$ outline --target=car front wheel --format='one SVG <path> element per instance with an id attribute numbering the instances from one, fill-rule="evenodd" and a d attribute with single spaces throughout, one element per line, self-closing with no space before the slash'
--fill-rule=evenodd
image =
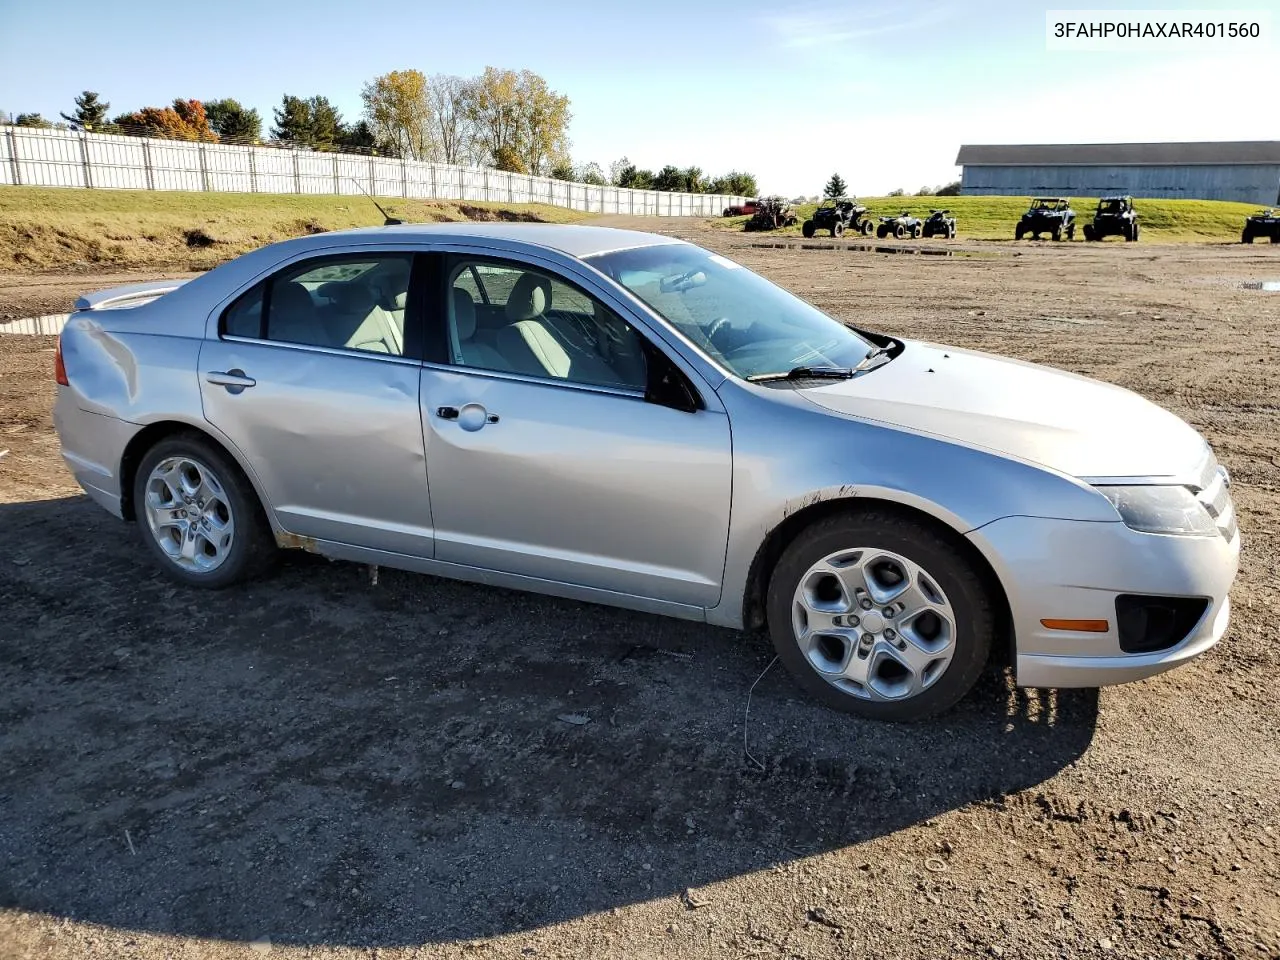
<path id="1" fill-rule="evenodd" d="M 778 657 L 805 691 L 830 707 L 874 719 L 897 721 L 923 720 L 951 707 L 971 689 L 986 664 L 995 624 L 992 601 L 983 580 L 961 549 L 926 523 L 891 512 L 869 511 L 819 521 L 799 535 L 782 554 L 771 576 L 767 599 L 768 626 Z"/>
<path id="2" fill-rule="evenodd" d="M 236 463 L 214 444 L 197 435 L 181 435 L 161 440 L 144 455 L 134 479 L 134 505 L 141 536 L 164 570 L 172 578 L 187 585 L 217 589 L 264 571 L 276 556 L 277 547 L 253 489 Z"/>

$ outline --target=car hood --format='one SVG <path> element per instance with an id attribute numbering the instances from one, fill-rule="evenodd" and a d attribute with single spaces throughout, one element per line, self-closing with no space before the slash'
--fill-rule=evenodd
<path id="1" fill-rule="evenodd" d="M 893 360 L 856 378 L 802 388 L 799 392 L 809 401 L 834 412 L 933 435 L 1032 462 L 1075 477 L 1182 477 L 1198 473 L 1207 451 L 1206 443 L 1193 428 L 1174 415 L 1128 390 L 1051 368 L 978 352 L 907 340 L 903 352 Z"/>

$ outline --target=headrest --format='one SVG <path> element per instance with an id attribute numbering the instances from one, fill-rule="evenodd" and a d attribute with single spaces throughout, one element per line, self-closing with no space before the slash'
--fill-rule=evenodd
<path id="1" fill-rule="evenodd" d="M 408 294 L 407 288 L 393 297 L 392 303 L 393 309 L 400 310 L 406 310 Z"/>
<path id="2" fill-rule="evenodd" d="M 314 309 L 315 303 L 309 291 L 299 283 L 295 281 L 272 287 L 270 308 L 273 313 L 281 312 L 292 314 L 305 312 Z"/>
<path id="3" fill-rule="evenodd" d="M 453 293 L 454 323 L 459 341 L 469 341 L 475 333 L 476 325 L 476 313 L 474 301 L 466 290 L 455 287 Z"/>
<path id="4" fill-rule="evenodd" d="M 513 287 L 506 304 L 505 312 L 507 320 L 512 323 L 539 318 L 551 305 L 551 294 L 550 281 L 536 274 L 523 273 Z"/>
<path id="5" fill-rule="evenodd" d="M 377 304 L 376 293 L 363 282 L 343 282 L 326 285 L 321 294 L 328 297 L 342 310 L 353 313 L 367 313 Z"/>

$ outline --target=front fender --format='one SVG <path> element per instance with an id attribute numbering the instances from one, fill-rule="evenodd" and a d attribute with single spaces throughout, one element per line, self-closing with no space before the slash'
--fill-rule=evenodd
<path id="1" fill-rule="evenodd" d="M 709 622 L 734 627 L 742 626 L 753 565 L 764 543 L 792 516 L 813 506 L 837 500 L 880 500 L 909 507 L 939 521 L 962 535 L 1004 516 L 1029 516 L 1087 520 L 1116 520 L 1108 502 L 1082 482 L 1049 469 L 948 440 L 896 427 L 834 415 L 785 390 L 726 381 L 719 392 L 730 418 L 733 435 L 733 493 L 724 582 L 720 604 L 706 614 Z"/>

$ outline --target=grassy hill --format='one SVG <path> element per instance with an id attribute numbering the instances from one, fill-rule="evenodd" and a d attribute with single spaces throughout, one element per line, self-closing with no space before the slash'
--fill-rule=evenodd
<path id="1" fill-rule="evenodd" d="M 80 265 L 115 267 L 208 267 L 256 247 L 300 234 L 380 224 L 383 219 L 371 202 L 363 196 L 326 196 L 56 189 L 0 186 L 0 270 L 58 268 Z M 587 216 L 567 209 L 543 205 L 512 205 L 443 201 L 436 202 L 378 198 L 391 215 L 412 221 L 512 220 L 571 222 Z"/>
<path id="2" fill-rule="evenodd" d="M 1141 242 L 1238 242 L 1245 217 L 1259 208 L 1255 205 L 1221 201 L 1141 199 L 1135 201 L 1142 229 Z M 1013 240 L 1015 224 L 1028 205 L 1028 197 L 982 196 L 956 197 L 865 197 L 859 199 L 875 215 L 895 214 L 904 210 L 925 217 L 931 208 L 949 208 L 957 217 L 959 238 Z M 1077 214 L 1076 242 L 1083 241 L 1082 224 L 1092 216 L 1098 198 L 1072 198 L 1072 205 Z M 747 218 L 724 218 L 716 223 L 727 229 L 741 229 Z M 813 212 L 814 204 L 798 206 L 801 222 Z M 798 226 L 781 232 L 800 235 Z"/>

